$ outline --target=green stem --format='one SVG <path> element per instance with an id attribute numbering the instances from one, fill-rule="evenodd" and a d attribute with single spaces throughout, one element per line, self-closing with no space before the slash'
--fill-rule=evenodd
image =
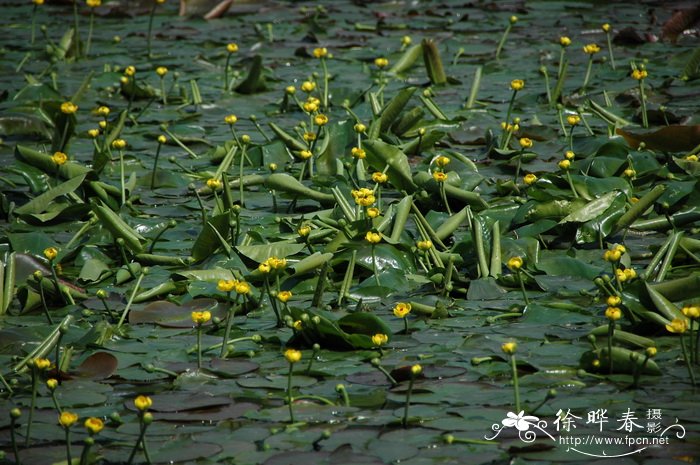
<path id="1" fill-rule="evenodd" d="M 439 187 L 442 200 L 446 208 L 448 214 L 451 216 L 452 214 L 446 194 L 445 187 L 445 183 L 441 182 Z"/>
<path id="2" fill-rule="evenodd" d="M 290 362 L 289 367 L 287 385 L 287 398 L 289 410 L 290 418 L 290 423 L 294 423 L 293 403 L 292 392 L 291 390 L 292 386 L 293 364 Z"/>
<path id="3" fill-rule="evenodd" d="M 510 358 L 512 374 L 514 395 L 515 407 L 515 412 L 521 412 L 520 403 L 519 382 L 518 378 L 517 365 L 515 355 L 511 354 Z"/>
<path id="4" fill-rule="evenodd" d="M 562 46 L 560 50 L 560 57 L 558 67 L 557 75 L 557 79 L 561 79 L 562 75 L 563 65 L 564 67 L 565 53 L 565 47 Z"/>
<path id="5" fill-rule="evenodd" d="M 611 36 L 610 32 L 606 32 L 606 36 L 609 55 L 611 68 L 614 70 L 616 69 L 615 58 L 614 60 L 613 51 L 611 37 Z"/>
<path id="6" fill-rule="evenodd" d="M 35 407 L 38 388 L 38 379 L 37 368 L 32 365 L 32 390 L 30 408 L 27 424 L 26 434 L 25 441 L 25 447 L 28 447 L 31 437 L 31 429 L 33 421 L 33 416 Z"/>
<path id="7" fill-rule="evenodd" d="M 238 295 L 235 302 L 231 305 L 227 314 L 227 324 L 225 330 L 224 336 L 222 341 L 222 345 L 220 353 L 220 358 L 225 358 L 227 351 L 227 346 L 226 341 L 228 341 L 235 313 L 235 308 L 237 304 L 238 300 Z M 228 295 L 229 305 L 231 294 L 229 291 Z"/>
<path id="8" fill-rule="evenodd" d="M 512 23 L 509 23 L 504 32 L 498 44 L 496 51 L 496 57 L 497 61 L 500 57 L 500 54 L 503 48 L 506 41 L 508 35 L 512 27 Z"/>
<path id="9" fill-rule="evenodd" d="M 328 111 L 328 106 L 329 102 L 328 100 L 329 94 L 328 90 L 329 84 L 329 77 L 326 60 L 325 58 L 321 58 L 321 63 L 323 70 L 324 89 L 323 90 L 323 101 L 324 111 Z"/>
<path id="10" fill-rule="evenodd" d="M 377 262 L 375 252 L 375 247 L 374 243 L 371 247 L 372 260 L 373 272 L 375 280 L 377 286 L 381 286 L 381 284 L 378 275 Z"/>
<path id="11" fill-rule="evenodd" d="M 92 436 L 89 437 L 85 439 L 85 444 L 82 451 L 80 459 L 80 465 L 88 465 L 88 462 L 89 452 L 94 441 L 92 437 Z M 71 465 L 70 463 L 67 465 Z"/>
<path id="12" fill-rule="evenodd" d="M 117 328 L 120 328 L 125 320 L 128 313 L 142 281 L 145 275 L 146 274 L 142 271 L 138 278 L 130 297 L 117 325 Z"/>
<path id="13" fill-rule="evenodd" d="M 162 102 L 163 105 L 167 105 L 167 94 L 168 94 L 165 88 L 164 76 L 163 75 L 160 79 L 160 88 L 161 92 Z"/>
<path id="14" fill-rule="evenodd" d="M 404 316 L 403 321 L 404 319 L 404 332 L 407 336 L 409 333 L 408 317 Z"/>
<path id="15" fill-rule="evenodd" d="M 66 446 L 66 450 L 67 464 L 70 465 L 72 464 L 72 453 L 71 449 L 70 432 L 70 428 L 68 427 L 64 427 L 65 431 L 65 435 L 66 439 L 65 438 Z"/>
<path id="16" fill-rule="evenodd" d="M 246 155 L 246 144 L 240 145 L 241 149 L 241 153 L 239 171 L 239 192 L 241 208 L 245 206 L 244 195 L 244 182 L 242 182 L 243 177 L 244 173 L 243 174 L 244 168 L 244 163 Z"/>
<path id="17" fill-rule="evenodd" d="M 202 362 L 201 340 L 201 336 L 202 330 L 201 324 L 198 324 L 197 327 L 197 364 L 199 370 L 201 370 Z"/>
<path id="18" fill-rule="evenodd" d="M 120 174 L 120 180 L 121 202 L 122 207 L 126 202 L 126 197 L 125 176 L 124 159 L 123 154 L 123 150 L 119 150 Z"/>
<path id="19" fill-rule="evenodd" d="M 411 379 L 410 377 L 408 389 L 406 394 L 406 398 L 403 417 L 402 422 L 403 427 L 406 428 L 407 426 L 409 409 L 411 397 L 412 392 L 415 379 L 415 375 L 411 374 Z"/>
<path id="20" fill-rule="evenodd" d="M 86 42 L 85 53 L 85 57 L 89 56 L 90 51 L 93 32 L 94 24 L 94 8 L 91 8 L 90 13 L 89 25 L 87 43 Z"/>
<path id="21" fill-rule="evenodd" d="M 694 373 L 687 350 L 684 339 L 685 339 L 683 334 L 681 334 L 680 337 L 682 351 L 683 355 L 691 381 L 691 385 L 695 386 L 696 384 Z"/>
<path id="22" fill-rule="evenodd" d="M 157 4 L 155 0 L 153 0 L 153 5 L 149 17 L 148 29 L 147 36 L 147 57 L 150 58 L 151 56 L 151 48 L 152 30 L 153 22 L 156 8 Z"/>
<path id="23" fill-rule="evenodd" d="M 593 61 L 593 57 L 592 54 L 589 58 L 586 72 L 581 90 L 582 94 L 585 90 L 587 86 L 590 79 L 592 69 Z"/>
<path id="24" fill-rule="evenodd" d="M 142 446 L 147 463 L 151 464 L 145 440 L 145 434 L 147 426 L 144 422 L 142 414 L 141 413 L 140 420 L 140 433 L 138 438 L 135 444 L 127 461 L 128 465 L 131 465 L 140 443 Z"/>
<path id="25" fill-rule="evenodd" d="M 31 29 L 31 45 L 34 45 L 35 41 L 35 32 L 36 18 L 37 4 L 34 4 L 32 12 Z"/>
<path id="26" fill-rule="evenodd" d="M 568 183 L 573 194 L 575 198 L 579 198 L 579 196 L 575 187 L 572 180 L 571 175 L 569 170 L 566 170 L 566 175 Z"/>
<path id="27" fill-rule="evenodd" d="M 612 349 L 615 330 L 615 325 L 616 327 L 615 321 L 611 320 L 610 319 L 608 327 L 608 339 L 607 344 L 609 364 L 608 365 L 609 370 L 609 374 L 613 374 L 613 360 Z"/>
<path id="28" fill-rule="evenodd" d="M 517 270 L 516 273 L 523 296 L 526 306 L 530 306 L 530 302 L 528 297 L 526 291 L 523 278 L 520 270 Z"/>
<path id="29" fill-rule="evenodd" d="M 16 427 L 16 419 L 13 417 L 11 417 L 11 425 L 10 431 L 12 447 L 15 459 L 15 465 L 21 465 L 15 431 Z"/>
<path id="30" fill-rule="evenodd" d="M 641 107 L 643 127 L 648 129 L 648 118 L 646 101 L 646 97 L 644 87 L 644 81 L 642 78 L 639 82 L 639 90 L 641 101 Z"/>
<path id="31" fill-rule="evenodd" d="M 80 45 L 79 28 L 78 13 L 77 4 L 77 0 L 73 0 L 73 5 L 74 27 L 75 33 L 74 37 L 75 43 L 75 58 L 78 59 L 80 58 Z"/>
<path id="32" fill-rule="evenodd" d="M 229 79 L 228 78 L 229 62 L 230 64 L 231 53 L 228 53 L 225 64 L 224 73 L 224 91 L 227 92 L 229 87 L 228 86 Z"/>
<path id="33" fill-rule="evenodd" d="M 547 99 L 548 104 L 551 105 L 552 101 L 550 86 L 550 82 L 548 72 L 546 67 L 542 65 L 541 69 L 544 79 L 546 93 Z"/>
<path id="34" fill-rule="evenodd" d="M 43 309 L 49 324 L 53 326 L 53 321 L 49 312 L 49 311 L 46 300 L 45 293 L 40 280 L 38 284 Z"/>
<path id="35" fill-rule="evenodd" d="M 398 383 L 393 377 L 384 367 L 380 365 L 376 365 L 378 370 L 383 374 L 385 375 L 385 376 L 392 385 L 392 386 L 396 386 Z"/>

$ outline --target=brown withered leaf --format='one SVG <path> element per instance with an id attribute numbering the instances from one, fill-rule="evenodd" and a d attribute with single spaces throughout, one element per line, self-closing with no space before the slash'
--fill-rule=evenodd
<path id="1" fill-rule="evenodd" d="M 693 125 L 689 126 L 681 125 L 670 125 L 653 132 L 641 134 L 635 134 L 619 128 L 615 131 L 618 135 L 622 136 L 630 147 L 637 149 L 642 141 L 650 150 L 655 150 L 669 152 L 683 152 L 691 150 L 700 144 L 700 125 Z"/>
<path id="2" fill-rule="evenodd" d="M 665 22 L 662 29 L 662 38 L 675 43 L 679 35 L 700 21 L 700 6 L 690 9 L 677 10 L 670 19 Z"/>

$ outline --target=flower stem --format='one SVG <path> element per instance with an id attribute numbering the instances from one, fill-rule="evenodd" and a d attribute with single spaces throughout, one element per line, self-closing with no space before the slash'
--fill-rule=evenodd
<path id="1" fill-rule="evenodd" d="M 126 197 L 125 176 L 124 159 L 122 150 L 119 150 L 120 172 L 120 180 L 121 202 L 122 207 L 126 202 Z"/>
<path id="2" fill-rule="evenodd" d="M 197 348 L 197 366 L 199 370 L 201 370 L 202 362 L 201 340 L 202 330 L 201 324 L 197 324 L 197 343 L 196 341 Z"/>
<path id="3" fill-rule="evenodd" d="M 608 353 L 608 358 L 609 362 L 608 366 L 609 370 L 609 374 L 613 374 L 613 362 L 612 349 L 615 330 L 616 325 L 614 320 L 609 320 L 608 331 L 607 345 Z"/>
<path id="4" fill-rule="evenodd" d="M 323 70 L 324 89 L 323 90 L 323 101 L 324 111 L 328 111 L 329 101 L 329 89 L 328 91 L 329 83 L 329 77 L 326 60 L 325 58 L 321 58 L 321 63 Z"/>
<path id="5" fill-rule="evenodd" d="M 411 374 L 411 379 L 410 377 L 408 389 L 406 394 L 406 398 L 403 417 L 402 422 L 403 427 L 405 428 L 407 427 L 410 402 L 413 388 L 415 379 L 415 375 Z"/>
<path id="6" fill-rule="evenodd" d="M 500 54 L 503 48 L 506 41 L 508 35 L 512 27 L 512 23 L 509 23 L 504 32 L 498 44 L 496 51 L 496 57 L 497 61 L 500 57 Z"/>
<path id="7" fill-rule="evenodd" d="M 220 354 L 220 358 L 225 358 L 227 351 L 227 347 L 226 341 L 228 341 L 235 313 L 235 307 L 238 301 L 238 295 L 235 302 L 231 305 L 227 314 L 227 323 L 224 335 L 222 342 L 222 345 Z M 229 291 L 229 304 L 230 302 L 230 297 L 231 293 Z"/>
<path id="8" fill-rule="evenodd" d="M 66 446 L 66 450 L 67 464 L 71 465 L 72 463 L 72 453 L 71 449 L 70 432 L 70 428 L 68 427 L 64 427 L 65 431 L 65 435 L 66 439 L 65 438 Z"/>
<path id="9" fill-rule="evenodd" d="M 376 246 L 372 245 L 371 250 L 372 258 L 373 272 L 375 280 L 377 286 L 381 286 L 381 284 L 378 275 L 377 263 L 375 251 L 375 247 Z"/>
<path id="10" fill-rule="evenodd" d="M 530 302 L 528 297 L 526 291 L 523 278 L 520 270 L 517 270 L 516 273 L 523 296 L 526 306 L 530 306 Z"/>
<path id="11" fill-rule="evenodd" d="M 79 26 L 78 15 L 77 0 L 73 0 L 74 31 L 75 29 L 74 37 L 75 49 L 74 47 L 75 53 L 75 58 L 78 59 L 80 58 L 80 45 Z"/>
<path id="12" fill-rule="evenodd" d="M 160 80 L 160 88 L 161 92 L 162 102 L 163 105 L 167 105 L 167 94 L 168 94 L 165 88 L 165 86 L 164 75 Z"/>
<path id="13" fill-rule="evenodd" d="M 686 346 L 683 334 L 681 334 L 680 337 L 681 347 L 683 355 L 691 381 L 691 385 L 695 386 L 696 384 L 694 373 Z"/>
<path id="14" fill-rule="evenodd" d="M 611 37 L 611 35 L 609 31 L 606 34 L 607 43 L 610 61 L 611 68 L 614 70 L 616 69 L 615 58 L 614 60 L 613 51 Z"/>
<path id="15" fill-rule="evenodd" d="M 127 461 L 128 465 L 131 465 L 140 443 L 142 446 L 147 463 L 151 463 L 146 444 L 145 439 L 145 434 L 147 426 L 143 420 L 143 416 L 141 414 L 140 419 L 140 433 L 138 438 L 135 444 Z"/>
<path id="16" fill-rule="evenodd" d="M 648 117 L 647 112 L 646 97 L 644 87 L 644 81 L 642 78 L 639 82 L 639 90 L 641 102 L 641 113 L 643 125 L 644 128 L 648 128 Z"/>
<path id="17" fill-rule="evenodd" d="M 592 54 L 589 58 L 587 68 L 582 87 L 581 88 L 581 92 L 585 92 L 585 90 L 587 86 L 590 79 L 592 68 L 593 63 L 593 59 Z"/>
<path id="18" fill-rule="evenodd" d="M 520 412 L 520 401 L 519 384 L 516 359 L 515 354 L 511 354 L 510 358 L 512 374 L 514 395 L 515 411 Z"/>
<path id="19" fill-rule="evenodd" d="M 230 61 L 231 53 L 228 53 L 227 56 L 225 64 L 224 73 L 224 91 L 227 92 L 228 90 L 228 81 L 229 83 L 228 75 L 229 65 Z"/>
<path id="20" fill-rule="evenodd" d="M 34 4 L 32 12 L 31 29 L 31 44 L 33 45 L 35 42 L 35 35 L 36 18 L 37 4 Z"/>
<path id="21" fill-rule="evenodd" d="M 11 416 L 10 434 L 11 438 L 12 447 L 15 459 L 15 463 L 18 465 L 21 464 L 19 454 L 15 431 L 16 427 L 16 419 Z"/>
<path id="22" fill-rule="evenodd" d="M 90 15 L 87 41 L 85 49 L 85 57 L 89 56 L 90 51 L 93 32 L 94 24 L 94 8 L 91 8 Z"/>
<path id="23" fill-rule="evenodd" d="M 153 5 L 150 14 L 149 19 L 147 37 L 147 57 L 150 58 L 151 56 L 151 49 L 152 29 L 153 23 L 157 2 L 153 0 Z"/>
<path id="24" fill-rule="evenodd" d="M 38 388 L 38 375 L 36 367 L 32 366 L 32 391 L 30 407 L 25 437 L 25 447 L 28 447 L 31 437 L 31 426 L 32 428 L 34 410 L 36 405 L 36 400 Z"/>
<path id="25" fill-rule="evenodd" d="M 290 418 L 290 423 L 295 423 L 293 409 L 292 387 L 293 364 L 290 362 L 289 367 L 287 385 L 287 398 L 289 410 Z"/>

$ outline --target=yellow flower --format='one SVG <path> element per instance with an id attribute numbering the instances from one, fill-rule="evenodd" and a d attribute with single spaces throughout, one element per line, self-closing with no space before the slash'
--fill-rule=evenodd
<path id="1" fill-rule="evenodd" d="M 73 114 L 78 110 L 78 106 L 73 103 L 69 101 L 65 102 L 63 102 L 60 107 L 61 112 L 65 114 Z"/>
<path id="2" fill-rule="evenodd" d="M 374 207 L 369 207 L 371 208 L 367 208 L 366 213 L 369 218 L 375 218 L 379 216 L 380 215 L 380 211 L 378 208 Z"/>
<path id="3" fill-rule="evenodd" d="M 385 58 L 381 57 L 374 59 L 374 63 L 378 68 L 382 69 L 388 66 L 389 62 L 389 60 Z"/>
<path id="4" fill-rule="evenodd" d="M 625 177 L 632 178 L 636 176 L 636 172 L 634 169 L 628 168 L 623 171 L 623 174 Z"/>
<path id="5" fill-rule="evenodd" d="M 685 160 L 696 162 L 698 161 L 698 159 L 697 155 L 692 154 L 685 157 Z"/>
<path id="6" fill-rule="evenodd" d="M 277 298 L 280 302 L 285 303 L 293 296 L 292 292 L 288 291 L 282 291 L 277 294 Z"/>
<path id="7" fill-rule="evenodd" d="M 211 178 L 207 180 L 206 184 L 210 189 L 215 190 L 220 189 L 222 184 L 220 180 L 213 178 Z"/>
<path id="8" fill-rule="evenodd" d="M 617 280 L 619 280 L 622 284 L 622 282 L 626 282 L 628 280 L 627 276 L 624 272 L 623 270 L 618 268 L 618 269 L 615 270 L 615 275 Z"/>
<path id="9" fill-rule="evenodd" d="M 191 312 L 191 318 L 193 322 L 197 325 L 201 325 L 207 322 L 211 319 L 211 312 L 209 311 L 195 311 Z"/>
<path id="10" fill-rule="evenodd" d="M 366 158 L 366 154 L 364 150 L 358 147 L 353 147 L 351 150 L 351 155 L 355 158 L 359 159 L 363 159 Z"/>
<path id="11" fill-rule="evenodd" d="M 515 91 L 519 91 L 523 89 L 525 84 L 523 80 L 519 79 L 516 79 L 511 81 L 510 85 L 511 89 Z"/>
<path id="12" fill-rule="evenodd" d="M 168 73 L 168 68 L 164 66 L 158 66 L 155 71 L 158 76 L 163 77 Z"/>
<path id="13" fill-rule="evenodd" d="M 136 68 L 133 66 L 127 66 L 127 67 L 124 72 L 125 75 L 130 77 L 134 76 L 136 72 Z"/>
<path id="14" fill-rule="evenodd" d="M 111 145 L 112 145 L 112 147 L 118 150 L 122 150 L 123 149 L 127 146 L 127 142 L 123 139 L 118 138 L 113 141 Z"/>
<path id="15" fill-rule="evenodd" d="M 566 119 L 567 119 L 568 124 L 573 126 L 578 124 L 579 123 L 581 119 L 580 116 L 576 115 L 568 115 Z"/>
<path id="16" fill-rule="evenodd" d="M 419 364 L 415 364 L 411 366 L 411 374 L 414 376 L 416 376 L 422 373 L 422 366 Z"/>
<path id="17" fill-rule="evenodd" d="M 612 306 L 606 308 L 605 313 L 606 318 L 610 320 L 611 321 L 615 321 L 619 320 L 622 316 L 622 313 L 620 308 Z"/>
<path id="18" fill-rule="evenodd" d="M 611 30 L 611 25 L 607 23 L 606 23 L 601 26 L 601 28 L 602 30 L 607 33 Z"/>
<path id="19" fill-rule="evenodd" d="M 228 292 L 232 291 L 235 287 L 237 283 L 237 281 L 233 280 L 219 280 L 217 283 L 217 290 L 221 291 L 222 292 Z"/>
<path id="20" fill-rule="evenodd" d="M 692 306 L 683 306 L 682 311 L 683 315 L 691 319 L 696 319 L 700 318 L 700 306 L 694 305 L 690 305 Z"/>
<path id="21" fill-rule="evenodd" d="M 356 203 L 361 206 L 368 207 L 372 206 L 376 201 L 375 195 L 371 194 L 369 195 L 355 198 Z"/>
<path id="22" fill-rule="evenodd" d="M 625 276 L 627 280 L 633 280 L 637 275 L 636 271 L 632 268 L 628 268 L 623 271 Z"/>
<path id="23" fill-rule="evenodd" d="M 378 233 L 370 231 L 368 231 L 365 236 L 365 240 L 371 244 L 376 244 L 380 242 L 381 240 L 381 235 Z"/>
<path id="24" fill-rule="evenodd" d="M 290 85 L 285 88 L 285 93 L 289 95 L 293 95 L 296 91 L 296 89 L 294 86 Z"/>
<path id="25" fill-rule="evenodd" d="M 314 123 L 319 126 L 323 126 L 327 124 L 328 122 L 328 117 L 323 114 L 319 114 L 314 117 Z"/>
<path id="26" fill-rule="evenodd" d="M 512 355 L 516 352 L 517 348 L 517 343 L 512 341 L 508 342 L 506 342 L 502 344 L 501 348 L 504 353 L 508 355 Z"/>
<path id="27" fill-rule="evenodd" d="M 244 281 L 241 281 L 236 283 L 235 288 L 236 293 L 242 295 L 246 295 L 250 293 L 251 289 L 249 283 L 248 283 Z"/>
<path id="28" fill-rule="evenodd" d="M 276 163 L 269 163 L 268 166 L 269 170 L 273 172 L 277 170 L 278 166 Z"/>
<path id="29" fill-rule="evenodd" d="M 537 180 L 537 176 L 531 173 L 530 173 L 526 175 L 525 175 L 523 179 L 524 184 L 529 185 L 527 186 L 534 184 Z"/>
<path id="30" fill-rule="evenodd" d="M 653 347 L 648 347 L 645 351 L 646 355 L 650 358 L 654 357 L 657 353 L 657 348 L 652 346 Z"/>
<path id="31" fill-rule="evenodd" d="M 110 112 L 110 108 L 106 106 L 100 106 L 95 111 L 97 115 L 102 116 L 108 116 Z"/>
<path id="32" fill-rule="evenodd" d="M 99 7 L 101 4 L 101 0 L 86 0 L 86 3 L 88 7 L 93 8 Z"/>
<path id="33" fill-rule="evenodd" d="M 67 155 L 62 152 L 58 151 L 53 154 L 51 158 L 54 163 L 59 166 L 65 164 L 67 161 Z"/>
<path id="34" fill-rule="evenodd" d="M 622 300 L 619 296 L 613 295 L 614 296 L 609 296 L 606 301 L 607 305 L 610 306 L 615 307 L 621 304 Z"/>
<path id="35" fill-rule="evenodd" d="M 446 181 L 448 177 L 448 174 L 440 171 L 437 171 L 433 172 L 432 176 L 435 181 L 439 183 L 442 183 Z"/>
<path id="36" fill-rule="evenodd" d="M 53 378 L 51 378 L 46 381 L 46 383 L 47 387 L 52 391 L 56 389 L 58 385 L 58 380 Z"/>
<path id="37" fill-rule="evenodd" d="M 99 129 L 94 128 L 87 131 L 88 136 L 93 139 L 98 137 L 100 132 Z"/>
<path id="38" fill-rule="evenodd" d="M 356 123 L 353 127 L 354 131 L 359 134 L 360 133 L 365 133 L 367 129 L 366 125 L 365 125 L 361 123 Z"/>
<path id="39" fill-rule="evenodd" d="M 302 225 L 297 229 L 297 233 L 302 237 L 308 237 L 311 231 L 311 227 L 308 225 Z"/>
<path id="40" fill-rule="evenodd" d="M 58 423 L 63 427 L 67 429 L 77 422 L 78 418 L 78 415 L 72 412 L 67 411 L 63 411 L 59 416 Z"/>
<path id="41" fill-rule="evenodd" d="M 228 43 L 226 47 L 228 53 L 235 53 L 237 52 L 239 48 L 237 44 L 235 43 Z"/>
<path id="42" fill-rule="evenodd" d="M 313 56 L 316 58 L 323 58 L 327 57 L 328 53 L 328 51 L 326 47 L 318 47 L 320 48 L 315 48 L 313 51 Z"/>
<path id="43" fill-rule="evenodd" d="M 36 5 L 40 6 L 44 4 L 44 0 L 33 0 L 33 3 Z"/>
<path id="44" fill-rule="evenodd" d="M 568 160 L 573 160 L 575 157 L 575 153 L 572 151 L 566 151 L 564 157 Z"/>
<path id="45" fill-rule="evenodd" d="M 309 81 L 304 81 L 301 86 L 301 90 L 307 93 L 309 93 L 313 91 L 316 87 L 316 86 L 315 82 Z"/>
<path id="46" fill-rule="evenodd" d="M 302 353 L 300 351 L 293 349 L 288 349 L 284 352 L 284 356 L 289 363 L 292 364 L 296 363 L 300 361 L 302 357 Z"/>
<path id="47" fill-rule="evenodd" d="M 152 405 L 152 400 L 150 397 L 142 395 L 138 395 L 134 400 L 134 404 L 136 408 L 140 411 L 145 411 L 151 407 Z"/>
<path id="48" fill-rule="evenodd" d="M 120 82 L 124 85 L 125 85 L 129 83 L 129 78 L 127 76 L 124 76 L 120 77 Z"/>
<path id="49" fill-rule="evenodd" d="M 295 320 L 293 323 L 293 328 L 297 331 L 301 331 L 303 328 L 303 324 L 301 320 Z"/>
<path id="50" fill-rule="evenodd" d="M 608 262 L 616 263 L 617 261 L 618 263 L 621 258 L 622 252 L 618 250 L 606 250 L 603 255 L 603 259 Z"/>
<path id="51" fill-rule="evenodd" d="M 523 259 L 519 256 L 515 256 L 510 258 L 507 262 L 507 267 L 512 271 L 516 271 L 521 269 L 524 263 Z"/>
<path id="52" fill-rule="evenodd" d="M 287 262 L 285 258 L 278 258 L 274 256 L 267 258 L 267 263 L 269 264 L 272 269 L 276 269 L 277 270 L 282 269 L 286 267 Z"/>
<path id="53" fill-rule="evenodd" d="M 305 112 L 310 113 L 312 113 L 318 110 L 318 104 L 314 102 L 307 102 L 303 104 L 303 108 Z"/>
<path id="54" fill-rule="evenodd" d="M 58 249 L 54 247 L 49 247 L 45 249 L 44 249 L 43 253 L 46 259 L 50 261 L 52 261 L 57 257 L 58 253 Z"/>
<path id="55" fill-rule="evenodd" d="M 561 36 L 559 39 L 559 42 L 562 47 L 568 47 L 570 44 L 571 46 L 571 40 L 569 37 L 565 36 Z"/>
<path id="56" fill-rule="evenodd" d="M 514 15 L 513 15 L 509 18 L 509 22 L 512 24 L 514 24 L 518 21 L 518 17 Z"/>
<path id="57" fill-rule="evenodd" d="M 162 145 L 163 144 L 167 143 L 167 137 L 163 135 L 159 135 L 157 139 L 158 143 Z"/>
<path id="58" fill-rule="evenodd" d="M 644 69 L 634 69 L 631 74 L 631 77 L 636 80 L 641 80 L 647 77 L 648 75 L 647 71 Z"/>
<path id="59" fill-rule="evenodd" d="M 412 43 L 412 39 L 410 36 L 406 35 L 402 37 L 401 42 L 403 46 L 407 46 L 411 44 Z"/>
<path id="60" fill-rule="evenodd" d="M 584 54 L 585 53 L 591 55 L 600 52 L 600 48 L 597 44 L 593 43 L 592 44 L 588 44 L 583 47 Z"/>
<path id="61" fill-rule="evenodd" d="M 671 323 L 666 325 L 665 326 L 668 332 L 680 334 L 684 333 L 688 330 L 689 326 L 689 322 L 685 319 L 676 318 L 671 321 Z"/>
<path id="62" fill-rule="evenodd" d="M 533 146 L 533 142 L 531 139 L 524 137 L 522 138 L 520 138 L 519 141 L 520 146 L 524 149 L 528 149 L 532 147 Z"/>
<path id="63" fill-rule="evenodd" d="M 386 344 L 388 341 L 388 336 L 385 334 L 377 333 L 379 334 L 374 334 L 371 338 L 372 342 L 374 346 L 379 347 Z"/>
<path id="64" fill-rule="evenodd" d="M 237 116 L 233 114 L 228 114 L 230 115 L 225 116 L 224 120 L 226 124 L 233 125 L 237 122 Z"/>
<path id="65" fill-rule="evenodd" d="M 102 129 L 105 129 L 107 125 L 107 122 L 103 120 L 98 122 L 98 126 Z"/>
<path id="66" fill-rule="evenodd" d="M 417 242 L 417 246 L 419 250 L 421 250 L 425 251 L 431 249 L 433 245 L 431 241 L 429 240 L 422 240 Z"/>
<path id="67" fill-rule="evenodd" d="M 300 157 L 305 160 L 311 158 L 312 156 L 312 152 L 308 150 L 301 150 L 299 154 Z"/>
<path id="68" fill-rule="evenodd" d="M 395 305 L 395 306 L 393 310 L 393 314 L 398 318 L 404 318 L 411 312 L 411 308 L 412 308 L 410 303 L 400 302 Z"/>
<path id="69" fill-rule="evenodd" d="M 560 161 L 559 161 L 558 165 L 560 169 L 564 170 L 568 170 L 570 167 L 571 163 L 569 160 L 565 159 Z"/>
<path id="70" fill-rule="evenodd" d="M 258 271 L 264 274 L 266 274 L 270 272 L 271 271 L 271 267 L 270 266 L 267 262 L 262 262 L 264 263 L 260 263 L 258 267 Z"/>
<path id="71" fill-rule="evenodd" d="M 438 167 L 443 168 L 447 166 L 450 162 L 452 160 L 448 157 L 444 156 L 438 156 L 435 161 Z"/>
<path id="72" fill-rule="evenodd" d="M 316 140 L 316 134 L 313 132 L 305 132 L 303 136 L 303 138 L 306 142 L 310 142 Z"/>
<path id="73" fill-rule="evenodd" d="M 377 171 L 372 174 L 372 180 L 377 183 L 382 184 L 387 182 L 388 180 L 388 175 L 382 172 Z"/>
<path id="74" fill-rule="evenodd" d="M 103 421 L 99 418 L 93 417 L 89 417 L 84 423 L 85 428 L 88 430 L 89 434 L 93 435 L 99 433 L 103 429 L 104 425 Z"/>
<path id="75" fill-rule="evenodd" d="M 50 360 L 43 358 L 37 358 L 33 360 L 33 362 L 34 366 L 39 370 L 46 370 L 50 368 L 51 364 Z"/>

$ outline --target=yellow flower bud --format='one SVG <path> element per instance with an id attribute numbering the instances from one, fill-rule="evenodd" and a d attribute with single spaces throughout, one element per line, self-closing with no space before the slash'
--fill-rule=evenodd
<path id="1" fill-rule="evenodd" d="M 506 342 L 502 344 L 501 348 L 504 353 L 508 355 L 512 355 L 516 352 L 517 348 L 517 343 L 512 341 L 508 342 Z"/>
<path id="2" fill-rule="evenodd" d="M 284 356 L 289 363 L 292 364 L 296 363 L 300 361 L 302 357 L 302 353 L 300 351 L 293 349 L 288 349 L 284 352 Z"/>

